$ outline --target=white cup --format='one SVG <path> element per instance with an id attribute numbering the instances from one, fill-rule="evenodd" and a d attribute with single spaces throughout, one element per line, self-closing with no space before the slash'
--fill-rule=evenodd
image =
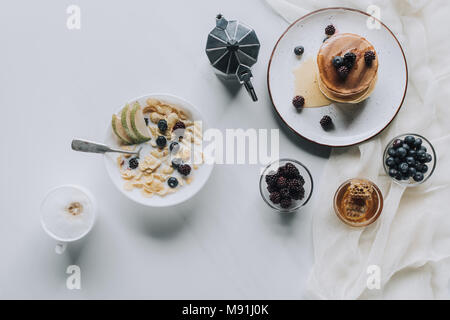
<path id="1" fill-rule="evenodd" d="M 41 224 L 45 232 L 56 241 L 55 253 L 61 254 L 65 251 L 67 244 L 81 239 L 87 235 L 95 224 L 97 212 L 97 205 L 95 199 L 89 191 L 82 187 L 74 185 L 63 185 L 51 189 L 44 198 L 41 204 L 41 214 L 40 218 Z M 80 206 L 77 211 L 68 211 L 71 203 L 75 203 Z"/>

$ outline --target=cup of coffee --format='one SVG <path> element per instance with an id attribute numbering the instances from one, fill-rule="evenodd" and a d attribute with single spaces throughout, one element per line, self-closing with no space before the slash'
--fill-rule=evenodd
<path id="1" fill-rule="evenodd" d="M 82 187 L 74 185 L 63 185 L 54 188 L 49 191 L 42 202 L 40 210 L 41 215 L 40 220 L 43 228 L 47 234 L 57 241 L 55 252 L 59 254 L 63 253 L 68 243 L 79 240 L 88 234 L 92 228 L 96 219 L 97 207 L 95 199 L 89 191 Z"/>

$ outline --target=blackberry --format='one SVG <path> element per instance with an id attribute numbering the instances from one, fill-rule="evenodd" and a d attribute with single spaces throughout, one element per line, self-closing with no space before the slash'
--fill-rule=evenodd
<path id="1" fill-rule="evenodd" d="M 324 130 L 329 129 L 332 125 L 332 120 L 330 116 L 326 115 L 324 115 L 320 121 L 320 124 Z"/>
<path id="2" fill-rule="evenodd" d="M 178 129 L 184 129 L 186 128 L 185 124 L 181 121 L 177 121 L 174 126 L 172 130 L 173 131 L 177 130 Z"/>
<path id="3" fill-rule="evenodd" d="M 288 186 L 289 190 L 293 190 L 302 186 L 302 185 L 299 179 L 292 179 L 288 180 Z"/>
<path id="4" fill-rule="evenodd" d="M 279 190 L 279 189 L 276 185 L 276 184 L 274 185 L 268 185 L 267 187 L 267 191 L 268 189 L 269 193 L 278 192 Z"/>
<path id="5" fill-rule="evenodd" d="M 356 55 L 352 52 L 346 52 L 344 56 L 344 65 L 348 67 L 350 70 L 353 67 L 356 60 Z"/>
<path id="6" fill-rule="evenodd" d="M 277 179 L 277 187 L 279 188 L 283 188 L 287 187 L 287 179 L 284 177 L 282 176 Z"/>
<path id="7" fill-rule="evenodd" d="M 294 48 L 294 53 L 298 56 L 303 54 L 304 52 L 304 47 L 302 46 L 298 46 Z"/>
<path id="8" fill-rule="evenodd" d="M 163 133 L 168 129 L 168 125 L 166 120 L 165 119 L 161 119 L 159 120 L 157 125 L 159 130 Z"/>
<path id="9" fill-rule="evenodd" d="M 174 153 L 177 153 L 179 151 L 180 147 L 178 142 L 172 142 L 169 147 L 169 150 Z"/>
<path id="10" fill-rule="evenodd" d="M 367 51 L 366 53 L 365 51 L 364 57 L 364 61 L 365 59 L 366 66 L 371 66 L 373 61 L 376 57 L 374 52 L 372 51 Z"/>
<path id="11" fill-rule="evenodd" d="M 158 147 L 163 148 L 165 147 L 167 143 L 167 139 L 163 136 L 158 136 L 156 140 L 156 145 L 157 143 Z"/>
<path id="12" fill-rule="evenodd" d="M 325 34 L 329 36 L 333 35 L 334 34 L 336 30 L 334 26 L 335 25 L 328 25 L 325 29 Z"/>
<path id="13" fill-rule="evenodd" d="M 271 202 L 275 204 L 279 204 L 281 201 L 281 196 L 279 192 L 272 192 L 269 197 Z"/>
<path id="14" fill-rule="evenodd" d="M 129 160 L 129 165 L 130 169 L 135 169 L 139 166 L 139 162 L 137 158 L 133 158 Z"/>
<path id="15" fill-rule="evenodd" d="M 265 180 L 267 184 L 273 186 L 271 185 L 276 185 L 278 177 L 279 176 L 275 173 L 276 174 L 270 174 L 266 175 Z"/>
<path id="16" fill-rule="evenodd" d="M 174 177 L 170 177 L 168 180 L 168 184 L 170 188 L 176 188 L 178 185 L 178 180 Z"/>
<path id="17" fill-rule="evenodd" d="M 290 193 L 292 199 L 297 200 L 302 200 L 304 198 L 305 194 L 305 189 L 303 187 L 299 187 L 294 190 L 291 190 Z"/>
<path id="18" fill-rule="evenodd" d="M 278 176 L 280 177 L 284 177 L 286 174 L 286 167 L 284 166 L 280 166 L 277 171 Z"/>
<path id="19" fill-rule="evenodd" d="M 348 67 L 344 65 L 344 66 L 339 67 L 337 71 L 338 73 L 339 78 L 343 80 L 345 80 L 347 77 L 350 71 Z"/>
<path id="20" fill-rule="evenodd" d="M 287 163 L 285 166 L 285 176 L 288 178 L 296 178 L 300 176 L 300 175 L 299 171 L 295 165 L 291 163 Z"/>
<path id="21" fill-rule="evenodd" d="M 288 188 L 284 188 L 279 191 L 279 192 L 281 196 L 282 199 L 286 198 L 290 198 L 290 192 Z"/>
<path id="22" fill-rule="evenodd" d="M 182 165 L 182 159 L 178 158 L 173 158 L 175 159 L 172 159 L 171 163 L 173 168 L 176 169 L 178 169 L 179 166 Z"/>
<path id="23" fill-rule="evenodd" d="M 297 108 L 298 110 L 298 108 L 302 108 L 304 106 L 305 100 L 303 96 L 295 96 L 292 101 L 293 106 Z"/>
<path id="24" fill-rule="evenodd" d="M 285 209 L 286 209 L 290 207 L 292 203 L 292 199 L 290 198 L 285 198 L 280 201 L 280 206 Z"/>
<path id="25" fill-rule="evenodd" d="M 186 176 L 188 176 L 190 174 L 191 170 L 191 166 L 187 164 L 183 164 L 178 167 L 178 172 L 183 175 Z"/>

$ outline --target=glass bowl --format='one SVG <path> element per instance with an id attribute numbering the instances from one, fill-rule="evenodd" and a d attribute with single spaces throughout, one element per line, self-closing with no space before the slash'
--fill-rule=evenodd
<path id="1" fill-rule="evenodd" d="M 369 225 L 375 222 L 379 217 L 383 209 L 383 196 L 380 190 L 376 184 L 369 180 L 361 178 L 354 178 L 346 181 L 341 184 L 337 190 L 334 197 L 333 202 L 333 206 L 336 214 L 339 219 L 346 224 L 353 227 L 364 227 Z M 352 182 L 355 183 L 363 183 L 367 184 L 371 186 L 373 191 L 371 197 L 372 199 L 371 204 L 364 212 L 358 217 L 354 216 L 352 220 L 345 214 L 346 210 L 345 204 L 345 200 L 348 195 L 347 191 L 349 187 Z"/>
<path id="2" fill-rule="evenodd" d="M 293 159 L 280 159 L 269 164 L 263 171 L 260 178 L 259 189 L 260 187 L 260 193 L 264 201 L 272 208 L 280 212 L 286 213 L 295 211 L 306 204 L 310 199 L 312 195 L 313 189 L 313 181 L 312 176 L 310 172 L 305 165 L 298 161 Z M 304 190 L 305 190 L 303 199 L 299 200 L 293 200 L 292 205 L 288 208 L 282 208 L 279 204 L 275 204 L 269 199 L 270 194 L 268 190 L 268 185 L 266 181 L 266 177 L 268 174 L 272 174 L 276 172 L 278 168 L 285 165 L 286 163 L 290 163 L 294 164 L 299 171 L 305 182 L 303 186 Z"/>
<path id="3" fill-rule="evenodd" d="M 430 178 L 434 171 L 436 166 L 436 154 L 434 148 L 430 142 L 424 137 L 418 134 L 409 133 L 407 134 L 403 134 L 396 137 L 391 140 L 386 147 L 383 154 L 383 166 L 386 173 L 393 181 L 400 185 L 407 187 L 417 186 L 426 181 Z M 415 181 L 410 175 L 408 176 L 400 177 L 400 174 L 397 175 L 397 178 L 390 173 L 390 167 L 387 163 L 387 159 L 390 157 L 394 158 L 397 162 L 401 161 L 395 159 L 399 157 L 390 155 L 390 148 L 393 148 L 393 143 L 398 139 L 404 140 L 407 136 L 411 136 L 417 139 L 421 139 L 422 141 L 421 146 L 425 147 L 425 152 L 431 155 L 432 159 L 428 162 L 423 162 L 415 160 L 416 164 L 410 165 L 408 167 L 413 167 L 418 171 L 416 166 L 419 162 L 419 169 L 421 164 L 426 166 L 426 168 L 422 170 L 423 176 L 423 179 L 420 181 Z M 419 149 L 416 147 L 411 147 L 410 145 L 410 150 L 407 150 L 408 156 L 411 149 L 417 152 Z"/>

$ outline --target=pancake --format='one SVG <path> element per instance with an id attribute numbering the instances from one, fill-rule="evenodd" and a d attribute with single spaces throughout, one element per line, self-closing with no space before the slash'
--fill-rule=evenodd
<path id="1" fill-rule="evenodd" d="M 365 99 L 370 95 L 374 88 L 376 83 L 378 67 L 378 59 L 376 54 L 371 66 L 366 66 L 364 58 L 365 52 L 370 51 L 376 52 L 373 45 L 364 38 L 358 35 L 349 33 L 345 33 L 335 35 L 326 40 L 322 45 L 317 56 L 319 87 L 324 94 L 332 100 L 350 103 L 356 103 Z M 343 56 L 348 52 L 352 52 L 357 56 L 353 67 L 345 80 L 340 78 L 335 67 L 333 66 L 332 61 L 335 56 Z"/>

